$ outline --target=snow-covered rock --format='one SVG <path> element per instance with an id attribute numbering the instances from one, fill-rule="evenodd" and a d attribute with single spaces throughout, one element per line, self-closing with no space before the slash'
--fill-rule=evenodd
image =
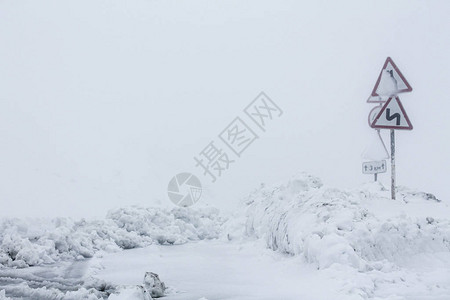
<path id="1" fill-rule="evenodd" d="M 146 272 L 145 276 L 144 277 L 144 287 L 149 294 L 154 298 L 156 298 L 163 297 L 165 293 L 165 289 L 166 289 L 164 282 L 161 281 L 158 275 L 158 274 L 151 272 Z"/>

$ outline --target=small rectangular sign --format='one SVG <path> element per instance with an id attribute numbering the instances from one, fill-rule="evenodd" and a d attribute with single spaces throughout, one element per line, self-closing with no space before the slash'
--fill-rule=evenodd
<path id="1" fill-rule="evenodd" d="M 371 174 L 384 173 L 387 171 L 386 162 L 387 161 L 383 160 L 381 161 L 376 161 L 364 162 L 362 165 L 362 173 L 365 174 Z"/>

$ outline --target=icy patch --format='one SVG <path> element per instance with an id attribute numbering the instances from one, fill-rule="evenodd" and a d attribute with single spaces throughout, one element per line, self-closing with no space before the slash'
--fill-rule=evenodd
<path id="1" fill-rule="evenodd" d="M 64 292 L 60 290 L 53 288 L 42 287 L 40 288 L 34 288 L 25 283 L 21 283 L 21 284 L 9 287 L 6 291 L 10 294 L 13 298 L 6 297 L 2 298 L 6 293 L 3 290 L 3 296 L 0 292 L 0 299 L 20 299 L 24 300 L 45 299 L 77 300 L 81 299 L 86 300 L 94 300 L 105 299 L 99 292 L 92 289 L 88 290 L 84 288 L 80 288 L 75 291 L 70 291 Z"/>
<path id="2" fill-rule="evenodd" d="M 118 292 L 110 295 L 108 299 L 109 300 L 152 300 L 152 298 L 141 284 L 137 286 L 126 286 L 119 288 Z"/>

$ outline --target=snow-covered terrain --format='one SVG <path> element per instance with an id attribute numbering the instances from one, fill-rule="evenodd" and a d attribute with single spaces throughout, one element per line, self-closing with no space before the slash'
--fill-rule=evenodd
<path id="1" fill-rule="evenodd" d="M 403 257 L 418 254 L 450 250 L 450 224 L 443 209 L 448 208 L 431 194 L 417 193 L 401 188 L 397 202 L 389 199 L 387 190 L 379 184 L 372 184 L 361 190 L 345 191 L 321 187 L 319 179 L 309 176 L 292 180 L 287 184 L 258 190 L 248 198 L 249 209 L 246 214 L 246 234 L 264 239 L 269 248 L 294 255 L 303 255 L 308 262 L 316 264 L 320 269 L 329 267 L 336 262 L 365 271 L 375 267 L 370 263 L 382 260 L 394 262 Z"/>
<path id="2" fill-rule="evenodd" d="M 187 210 L 179 208 L 175 208 L 169 211 L 160 209 L 136 207 L 129 207 L 110 211 L 105 220 L 88 221 L 84 220 L 76 221 L 65 218 L 60 218 L 52 220 L 34 220 L 4 219 L 0 221 L 0 265 L 7 267 L 16 267 L 21 268 L 51 263 L 62 260 L 90 258 L 99 250 L 110 252 L 146 246 L 152 244 L 180 244 L 195 240 L 217 238 L 222 221 L 217 210 Z"/>
<path id="3" fill-rule="evenodd" d="M 218 238 L 223 221 L 216 209 L 205 209 L 189 210 L 178 208 L 170 210 L 136 207 L 128 207 L 110 211 L 104 220 L 78 221 L 66 218 L 60 218 L 52 220 L 32 220 L 4 219 L 0 221 L 0 290 L 6 290 L 6 294 L 29 299 L 82 299 L 107 297 L 114 288 L 110 285 L 91 276 L 90 271 L 93 257 L 97 255 L 156 244 L 161 245 L 178 245 L 191 241 Z"/>
<path id="4" fill-rule="evenodd" d="M 248 207 L 245 214 L 245 235 L 263 240 L 268 248 L 292 255 L 299 255 L 305 263 L 312 264 L 335 278 L 345 279 L 341 289 L 344 294 L 359 296 L 355 299 L 364 299 L 378 297 L 392 299 L 435 299 L 440 295 L 445 299 L 450 299 L 450 237 L 449 206 L 430 194 L 402 188 L 398 188 L 397 201 L 390 200 L 389 193 L 381 184 L 373 183 L 351 191 L 344 191 L 332 188 L 324 188 L 318 178 L 302 174 L 285 184 L 269 187 L 262 187 L 250 195 L 246 202 Z M 243 235 L 230 230 L 230 237 Z"/>
<path id="5" fill-rule="evenodd" d="M 214 209 L 177 208 L 170 210 L 132 207 L 110 211 L 104 220 L 78 221 L 67 219 L 25 221 L 14 219 L 2 220 L 0 224 L 0 291 L 0 299 L 19 296 L 28 299 L 151 299 L 142 284 L 145 272 L 156 272 L 167 287 L 165 299 L 203 300 L 224 299 L 382 299 L 401 300 L 450 299 L 450 209 L 446 202 L 438 200 L 431 194 L 399 187 L 396 201 L 389 199 L 390 192 L 379 183 L 371 183 L 349 191 L 325 187 L 318 178 L 305 174 L 301 174 L 284 183 L 272 186 L 261 186 L 244 199 L 241 208 L 230 216 L 224 216 Z"/>

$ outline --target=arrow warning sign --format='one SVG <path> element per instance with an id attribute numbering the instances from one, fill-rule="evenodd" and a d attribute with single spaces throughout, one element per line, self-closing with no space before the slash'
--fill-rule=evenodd
<path id="1" fill-rule="evenodd" d="M 385 102 L 388 97 L 397 95 L 398 93 L 411 92 L 412 88 L 398 68 L 390 57 L 387 57 L 385 62 L 374 87 L 370 96 L 367 102 L 372 103 L 376 103 Z"/>
<path id="2" fill-rule="evenodd" d="M 398 97 L 390 97 L 373 121 L 371 125 L 372 128 L 393 129 L 412 130 L 413 127 Z"/>

